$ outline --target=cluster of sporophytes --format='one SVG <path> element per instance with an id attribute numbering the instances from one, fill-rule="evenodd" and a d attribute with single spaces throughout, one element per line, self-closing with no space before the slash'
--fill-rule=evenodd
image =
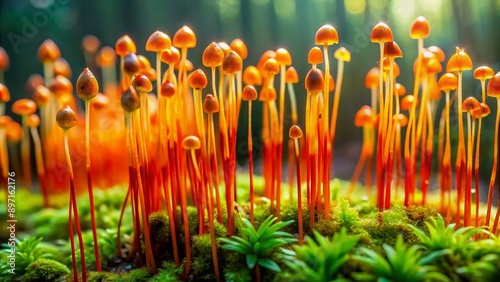
<path id="1" fill-rule="evenodd" d="M 4 114 L 10 95 L 2 76 L 9 65 L 8 55 L 0 48 L 0 158 L 2 184 L 7 182 L 9 168 L 19 171 L 24 188 L 31 189 L 30 135 L 33 141 L 38 178 L 44 208 L 55 206 L 54 193 L 69 193 L 67 223 L 73 280 L 135 279 L 143 274 L 145 280 L 157 272 L 162 264 L 164 279 L 191 279 L 234 280 L 240 276 L 258 280 L 300 271 L 293 278 L 321 280 L 343 278 L 366 280 L 378 278 L 419 280 L 476 277 L 478 272 L 494 275 L 498 254 L 485 247 L 499 244 L 496 238 L 500 209 L 491 221 L 494 184 L 497 170 L 500 113 L 498 109 L 495 127 L 492 170 L 485 217 L 480 213 L 479 172 L 482 119 L 490 113 L 485 95 L 496 98 L 500 107 L 500 74 L 485 66 L 475 68 L 474 76 L 482 86 L 481 103 L 474 97 L 462 98 L 463 71 L 473 70 L 473 62 L 464 49 L 458 48 L 448 60 L 445 73 L 438 77 L 443 70 L 444 52 L 437 46 L 424 47 L 424 40 L 431 31 L 426 18 L 418 17 L 410 28 L 410 37 L 417 40 L 418 54 L 415 62 L 413 91 L 410 95 L 397 80 L 400 70 L 395 60 L 403 55 L 388 25 L 379 22 L 372 30 L 371 40 L 380 46 L 379 66 L 368 71 L 365 82 L 371 93 L 371 105 L 363 106 L 356 114 L 355 125 L 363 128 L 363 145 L 360 159 L 349 188 L 333 189 L 330 177 L 345 63 L 351 61 L 351 53 L 342 46 L 332 53 L 338 64 L 335 81 L 331 75 L 329 48 L 340 41 L 337 31 L 331 24 L 320 27 L 315 36 L 315 45 L 307 54 L 311 67 L 304 80 L 306 97 L 304 131 L 300 128 L 294 85 L 300 81 L 289 52 L 283 48 L 265 51 L 257 64 L 244 66 L 249 51 L 242 39 L 208 44 L 200 61 L 210 74 L 210 79 L 187 58 L 188 50 L 197 46 L 195 31 L 187 26 L 180 28 L 172 38 L 160 31 L 153 32 L 145 44 L 146 51 L 154 53 L 156 63 L 154 68 L 145 56 L 137 54 L 135 42 L 127 35 L 118 39 L 114 47 L 100 47 L 100 41 L 91 35 L 84 38 L 83 47 L 88 67 L 78 76 L 75 91 L 86 107 L 82 110 L 74 96 L 70 67 L 53 41 L 47 39 L 39 48 L 38 57 L 43 66 L 43 75 L 32 75 L 26 84 L 32 99 L 21 99 L 12 103 L 12 112 L 22 117 L 22 126 Z M 94 185 L 105 189 L 114 186 L 127 186 L 113 231 L 102 232 L 98 227 L 100 218 L 94 200 Z M 408 221 L 419 221 L 414 208 L 428 206 L 428 190 L 434 153 L 434 143 L 438 144 L 439 212 L 444 215 L 422 230 L 407 225 Z M 258 99 L 262 107 L 263 187 L 258 187 L 253 171 L 252 103 Z M 116 259 L 126 260 L 143 269 L 132 273 L 133 278 L 102 273 L 102 266 L 112 259 L 112 242 L 116 240 Z M 236 155 L 238 129 L 248 129 L 249 174 L 237 174 Z M 368 170 L 365 177 L 367 201 L 354 209 L 348 203 L 364 164 Z M 454 100 L 458 123 L 458 142 L 452 148 L 450 118 Z M 66 273 L 62 267 L 51 265 L 41 257 L 34 260 L 26 270 L 51 268 Z M 283 153 L 288 155 L 288 192 L 283 182 Z M 240 110 L 248 103 L 248 125 L 240 125 Z M 88 208 L 83 219 L 78 195 L 85 197 Z M 361 244 L 373 246 L 383 244 L 377 251 L 355 247 Z M 372 196 L 373 163 L 375 167 L 376 196 Z M 445 92 L 445 107 L 438 107 L 441 92 Z M 248 192 L 237 187 L 240 181 L 248 182 Z M 91 71 L 102 73 L 102 87 Z M 403 238 L 409 243 L 421 241 L 422 247 L 405 245 Z M 119 80 L 115 74 L 116 55 L 119 59 Z M 456 151 L 455 168 L 450 164 L 454 147 Z M 241 268 L 239 255 L 243 256 L 247 267 Z M 399 190 L 404 187 L 404 197 L 400 203 Z M 346 199 L 338 200 L 338 193 L 346 193 Z M 452 220 L 462 228 L 455 232 Z M 281 228 L 297 234 L 297 240 Z M 297 221 L 282 221 L 287 215 Z M 203 94 L 209 84 L 211 94 Z M 163 73 L 162 62 L 169 66 Z M 437 121 L 439 134 L 434 134 Z M 334 91 L 332 105 L 329 94 Z M 203 267 L 211 263 L 211 271 Z M 87 273 L 87 266 L 96 272 Z M 453 171 L 456 185 L 452 187 Z M 130 228 L 120 228 L 130 222 Z"/>

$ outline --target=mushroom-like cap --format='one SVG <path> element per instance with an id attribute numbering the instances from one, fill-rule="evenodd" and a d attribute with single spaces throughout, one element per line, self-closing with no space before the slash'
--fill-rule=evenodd
<path id="1" fill-rule="evenodd" d="M 276 52 L 273 50 L 266 50 L 261 56 L 256 66 L 261 72 L 263 75 L 264 77 L 264 65 L 266 61 L 270 58 L 275 58 L 276 56 Z M 265 75 L 267 75 L 266 73 Z"/>
<path id="2" fill-rule="evenodd" d="M 317 30 L 315 37 L 315 44 L 318 45 L 328 45 L 337 44 L 339 41 L 339 37 L 336 29 L 332 26 L 327 24 L 328 25 L 324 25 Z"/>
<path id="3" fill-rule="evenodd" d="M 121 107 L 127 112 L 131 112 L 140 108 L 141 104 L 140 102 L 140 98 L 136 91 L 133 87 L 129 87 L 126 91 L 123 92 L 121 99 Z"/>
<path id="4" fill-rule="evenodd" d="M 108 96 L 101 93 L 98 93 L 95 97 L 90 104 L 90 105 L 93 109 L 98 111 L 103 109 L 107 107 L 110 103 Z"/>
<path id="5" fill-rule="evenodd" d="M 394 41 L 389 41 L 391 42 L 386 42 L 386 44 L 384 46 L 384 57 L 391 58 L 399 58 L 403 57 L 402 51 L 401 50 L 398 44 Z"/>
<path id="6" fill-rule="evenodd" d="M 491 78 L 488 84 L 487 91 L 488 96 L 498 98 L 500 98 L 500 72 L 498 72 Z"/>
<path id="7" fill-rule="evenodd" d="M 0 46 L 0 71 L 5 71 L 9 68 L 10 64 L 10 61 L 8 55 L 4 49 Z"/>
<path id="8" fill-rule="evenodd" d="M 268 87 L 263 87 L 261 90 L 259 97 L 259 101 L 264 102 L 268 102 L 272 101 L 276 99 L 277 95 L 276 91 L 274 87 L 270 85 L 266 86 Z"/>
<path id="9" fill-rule="evenodd" d="M 83 50 L 87 53 L 93 54 L 97 53 L 100 47 L 101 43 L 99 39 L 96 36 L 92 35 L 87 35 L 83 37 L 82 42 L 82 46 Z"/>
<path id="10" fill-rule="evenodd" d="M 205 97 L 203 105 L 204 112 L 211 114 L 212 113 L 219 112 L 219 104 L 216 98 L 211 94 L 207 94 Z"/>
<path id="11" fill-rule="evenodd" d="M 201 143 L 198 137 L 193 135 L 191 135 L 185 137 L 182 142 L 182 147 L 186 150 L 195 150 L 200 148 L 201 147 Z"/>
<path id="12" fill-rule="evenodd" d="M 351 60 L 351 54 L 348 49 L 344 47 L 339 47 L 334 53 L 334 58 L 338 60 L 340 60 L 346 62 L 350 62 Z"/>
<path id="13" fill-rule="evenodd" d="M 280 69 L 279 65 L 276 59 L 272 58 L 270 58 L 265 62 L 263 67 L 266 72 L 272 75 L 279 73 Z"/>
<path id="14" fill-rule="evenodd" d="M 30 127 L 38 127 L 40 124 L 40 117 L 36 114 L 32 114 L 30 115 L 29 115 L 26 121 L 27 126 Z"/>
<path id="15" fill-rule="evenodd" d="M 132 75 L 139 71 L 139 60 L 136 54 L 134 53 L 127 53 L 129 54 L 125 55 L 124 62 L 124 69 L 127 74 Z"/>
<path id="16" fill-rule="evenodd" d="M 178 49 L 172 46 L 172 47 L 161 53 L 161 61 L 162 61 L 168 64 L 178 64 L 181 58 L 181 57 L 180 53 Z"/>
<path id="17" fill-rule="evenodd" d="M 305 80 L 305 88 L 309 91 L 313 93 L 315 93 L 323 90 L 324 86 L 324 76 L 321 70 L 320 70 L 316 68 L 312 68 L 307 74 Z"/>
<path id="18" fill-rule="evenodd" d="M 222 49 L 217 43 L 213 42 L 212 41 L 205 49 L 202 56 L 202 62 L 205 67 L 216 67 L 221 65 L 224 59 L 224 53 Z"/>
<path id="19" fill-rule="evenodd" d="M 44 85 L 44 81 L 43 77 L 39 74 L 34 74 L 30 75 L 26 82 L 25 88 L 26 86 L 26 91 L 30 94 L 32 94 L 36 88 L 36 87 L 40 85 Z"/>
<path id="20" fill-rule="evenodd" d="M 142 55 L 138 55 L 137 57 L 138 61 L 139 65 L 138 63 L 139 68 L 138 72 L 145 73 L 149 71 L 150 68 L 151 70 L 151 64 L 149 60 L 144 56 Z"/>
<path id="21" fill-rule="evenodd" d="M 292 125 L 289 130 L 289 137 L 293 139 L 298 139 L 302 137 L 303 135 L 303 133 L 301 129 L 298 125 Z"/>
<path id="22" fill-rule="evenodd" d="M 398 114 L 393 115 L 393 120 L 398 123 L 401 127 L 405 127 L 408 123 L 408 119 L 405 114 L 400 113 Z"/>
<path id="23" fill-rule="evenodd" d="M 224 57 L 225 56 L 232 50 L 230 46 L 225 42 L 221 41 L 221 42 L 216 43 L 220 46 L 224 53 Z"/>
<path id="24" fill-rule="evenodd" d="M 372 125 L 374 121 L 374 114 L 372 109 L 370 106 L 364 105 L 359 109 L 355 115 L 354 122 L 355 126 L 357 127 L 361 127 L 367 125 Z"/>
<path id="25" fill-rule="evenodd" d="M 42 107 L 46 105 L 50 99 L 50 90 L 43 85 L 38 85 L 33 92 L 33 97 L 32 97 L 34 101 L 37 105 L 38 107 Z"/>
<path id="26" fill-rule="evenodd" d="M 193 70 L 193 65 L 191 61 L 187 59 L 186 59 L 184 63 L 184 70 L 188 72 Z M 174 65 L 174 69 L 177 70 L 179 70 L 180 65 L 180 61 Z"/>
<path id="27" fill-rule="evenodd" d="M 401 109 L 404 110 L 410 110 L 415 102 L 416 102 L 418 106 L 419 101 L 415 99 L 414 95 L 409 94 L 409 95 L 404 96 L 402 100 L 401 101 Z"/>
<path id="28" fill-rule="evenodd" d="M 66 77 L 59 75 L 53 79 L 53 80 L 49 86 L 50 91 L 57 97 L 61 97 L 65 94 L 72 93 L 73 87 L 70 81 Z"/>
<path id="29" fill-rule="evenodd" d="M 441 91 L 448 92 L 452 90 L 456 90 L 458 86 L 458 77 L 451 73 L 446 73 L 442 75 L 441 76 L 438 81 L 438 89 Z"/>
<path id="30" fill-rule="evenodd" d="M 115 51 L 116 55 L 121 57 L 125 56 L 130 53 L 136 53 L 136 46 L 134 42 L 128 35 L 124 35 L 117 40 L 115 44 Z"/>
<path id="31" fill-rule="evenodd" d="M 465 112 L 471 113 L 471 111 L 475 109 L 480 108 L 480 103 L 475 97 L 469 96 L 471 97 L 467 97 L 463 102 L 461 107 L 462 111 L 467 111 Z"/>
<path id="32" fill-rule="evenodd" d="M 233 74 L 237 72 L 242 70 L 243 63 L 241 57 L 234 51 L 230 51 L 225 57 L 223 61 L 222 67 L 224 75 L 225 74 Z"/>
<path id="33" fill-rule="evenodd" d="M 243 90 L 242 95 L 242 99 L 246 101 L 252 101 L 257 99 L 258 95 L 256 90 L 255 87 L 251 86 L 252 85 L 247 85 Z"/>
<path id="34" fill-rule="evenodd" d="M 406 95 L 406 90 L 405 86 L 400 83 L 396 83 L 394 89 L 394 94 L 398 96 L 402 96 Z"/>
<path id="35" fill-rule="evenodd" d="M 144 75 L 137 75 L 139 76 L 135 76 L 134 81 L 133 79 L 132 84 L 136 91 L 140 93 L 148 93 L 152 91 L 153 90 L 153 86 L 150 80 Z"/>
<path id="36" fill-rule="evenodd" d="M 261 85 L 262 83 L 262 77 L 260 71 L 254 66 L 247 66 L 243 72 L 242 78 L 243 82 L 247 85 Z"/>
<path id="37" fill-rule="evenodd" d="M 389 75 L 390 69 L 390 59 L 387 57 L 383 59 L 383 64 L 384 76 L 383 78 L 385 82 L 385 78 Z M 393 73 L 394 77 L 398 77 L 400 74 L 400 69 L 398 64 L 394 61 L 393 62 Z"/>
<path id="38" fill-rule="evenodd" d="M 457 47 L 456 49 L 456 53 L 451 56 L 447 64 L 447 68 L 446 71 L 449 72 L 459 71 L 470 70 L 473 68 L 473 64 L 471 59 L 467 53 L 464 50 Z"/>
<path id="39" fill-rule="evenodd" d="M 0 117 L 0 128 L 4 128 L 6 127 L 8 123 L 12 122 L 12 118 L 10 116 L 4 115 Z"/>
<path id="40" fill-rule="evenodd" d="M 191 88 L 198 89 L 203 89 L 207 86 L 208 82 L 207 78 L 203 71 L 200 69 L 198 69 L 194 71 L 188 76 L 188 84 Z"/>
<path id="41" fill-rule="evenodd" d="M 79 97 L 83 100 L 89 100 L 95 97 L 99 91 L 99 86 L 97 80 L 93 74 L 89 69 L 90 68 L 85 68 L 78 78 L 76 85 L 76 90 Z"/>
<path id="42" fill-rule="evenodd" d="M 146 43 L 145 50 L 151 52 L 162 52 L 170 48 L 171 46 L 171 41 L 170 37 L 166 34 L 160 31 L 156 31 L 151 34 Z"/>
<path id="43" fill-rule="evenodd" d="M 312 47 L 314 48 L 311 48 L 308 54 L 308 63 L 311 64 L 321 64 L 323 61 L 323 55 L 321 49 L 317 47 Z"/>
<path id="44" fill-rule="evenodd" d="M 481 66 L 475 69 L 473 74 L 475 79 L 482 80 L 486 80 L 492 78 L 494 75 L 494 73 L 493 69 L 487 66 Z"/>
<path id="45" fill-rule="evenodd" d="M 52 62 L 61 57 L 61 54 L 59 49 L 55 43 L 51 40 L 47 38 L 41 45 L 38 50 L 38 58 L 40 62 Z"/>
<path id="46" fill-rule="evenodd" d="M 299 78 L 296 69 L 292 66 L 286 70 L 285 79 L 286 83 L 292 83 L 294 84 L 299 82 Z"/>
<path id="47" fill-rule="evenodd" d="M 6 137 L 8 142 L 15 143 L 19 142 L 22 138 L 23 136 L 23 132 L 22 128 L 20 124 L 14 121 L 11 121 L 6 123 L 5 127 Z"/>
<path id="48" fill-rule="evenodd" d="M 10 93 L 8 89 L 4 84 L 0 83 L 0 103 L 5 103 L 9 101 L 10 101 Z"/>
<path id="49" fill-rule="evenodd" d="M 442 70 L 442 66 L 440 62 L 435 58 L 431 58 L 433 59 L 428 60 L 426 66 L 427 73 L 432 74 L 436 74 L 441 72 Z"/>
<path id="50" fill-rule="evenodd" d="M 72 74 L 72 72 L 71 68 L 69 64 L 65 59 L 61 57 L 54 61 L 53 66 L 53 72 L 54 76 L 61 75 L 62 75 L 68 78 L 71 78 Z"/>
<path id="51" fill-rule="evenodd" d="M 373 67 L 367 73 L 365 77 L 365 86 L 369 89 L 375 88 L 379 87 L 379 79 L 380 73 L 379 68 Z"/>
<path id="52" fill-rule="evenodd" d="M 372 30 L 370 38 L 372 42 L 381 43 L 389 42 L 393 41 L 393 37 L 392 32 L 388 25 L 382 22 L 379 22 Z"/>
<path id="53" fill-rule="evenodd" d="M 479 107 L 472 110 L 471 113 L 472 116 L 477 119 L 482 118 L 488 116 L 491 112 L 491 111 L 488 105 L 484 103 L 480 103 L 480 105 Z"/>
<path id="54" fill-rule="evenodd" d="M 175 85 L 170 82 L 170 81 L 167 80 L 162 83 L 160 94 L 163 96 L 168 98 L 173 96 L 176 92 Z"/>
<path id="55" fill-rule="evenodd" d="M 287 50 L 283 48 L 280 48 L 276 50 L 276 56 L 275 58 L 278 64 L 288 66 L 292 64 L 292 59 L 290 54 Z"/>
<path id="56" fill-rule="evenodd" d="M 443 62 L 444 61 L 446 57 L 445 54 L 441 48 L 437 46 L 431 46 L 427 48 L 427 51 L 432 52 L 436 57 L 439 61 L 439 62 Z"/>
<path id="57" fill-rule="evenodd" d="M 413 39 L 420 39 L 428 37 L 430 33 L 430 26 L 426 18 L 422 16 L 419 16 L 413 23 L 410 29 L 410 37 Z"/>
<path id="58" fill-rule="evenodd" d="M 116 60 L 116 56 L 114 51 L 113 48 L 112 48 L 108 46 L 104 46 L 99 52 L 96 58 L 96 62 L 98 66 L 103 67 L 109 67 L 114 65 Z"/>
<path id="59" fill-rule="evenodd" d="M 333 92 L 335 88 L 335 82 L 333 77 L 331 73 L 329 75 L 329 92 Z"/>
<path id="60" fill-rule="evenodd" d="M 230 47 L 232 51 L 233 50 L 239 54 L 243 61 L 244 60 L 248 57 L 248 52 L 247 47 L 243 41 L 242 39 L 236 38 L 230 43 Z"/>
<path id="61" fill-rule="evenodd" d="M 194 48 L 196 45 L 197 41 L 196 36 L 192 29 L 185 25 L 184 25 L 176 32 L 173 38 L 173 46 L 179 48 Z"/>
<path id="62" fill-rule="evenodd" d="M 59 110 L 56 115 L 56 121 L 59 127 L 60 127 L 64 130 L 67 130 L 73 127 L 77 124 L 77 115 L 69 105 L 65 105 L 60 109 Z"/>

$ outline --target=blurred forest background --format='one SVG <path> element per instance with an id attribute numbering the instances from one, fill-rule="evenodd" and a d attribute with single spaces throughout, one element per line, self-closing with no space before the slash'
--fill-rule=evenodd
<path id="1" fill-rule="evenodd" d="M 72 66 L 74 82 L 85 65 L 80 41 L 86 34 L 93 34 L 100 39 L 103 46 L 114 46 L 116 39 L 127 33 L 136 41 L 139 53 L 153 60 L 153 54 L 145 52 L 144 45 L 150 34 L 158 29 L 172 36 L 184 24 L 189 25 L 196 33 L 198 40 L 197 47 L 188 54 L 195 67 L 204 69 L 201 63 L 201 53 L 212 40 L 229 42 L 235 38 L 243 39 L 249 50 L 249 56 L 244 65 L 256 64 L 261 54 L 266 50 L 284 47 L 292 54 L 293 64 L 298 71 L 301 81 L 296 87 L 300 110 L 304 112 L 305 98 L 303 79 L 309 68 L 307 64 L 307 53 L 314 44 L 314 36 L 317 29 L 327 23 L 337 27 L 341 45 L 351 50 L 352 61 L 346 64 L 336 144 L 335 175 L 350 178 L 360 150 L 361 130 L 353 126 L 353 116 L 359 108 L 370 101 L 369 90 L 364 87 L 364 78 L 367 71 L 377 64 L 379 48 L 369 40 L 371 30 L 376 23 L 383 20 L 392 28 L 395 39 L 403 50 L 404 58 L 396 60 L 403 71 L 399 81 L 411 90 L 413 73 L 412 68 L 416 55 L 416 41 L 409 38 L 409 28 L 416 17 L 421 15 L 427 18 L 431 26 L 431 34 L 425 41 L 425 46 L 437 45 L 443 49 L 448 57 L 455 52 L 455 46 L 463 47 L 470 54 L 475 66 L 488 64 L 496 71 L 500 71 L 500 37 L 497 29 L 500 25 L 500 0 L 283 0 L 127 0 L 78 1 L 68 0 L 0 0 L 0 44 L 10 56 L 11 66 L 4 77 L 14 99 L 25 96 L 24 83 L 31 73 L 42 73 L 42 66 L 37 60 L 37 49 L 45 39 L 50 38 L 59 46 L 63 55 Z M 465 72 L 464 97 L 471 95 L 480 96 L 479 82 L 472 79 L 472 72 Z M 484 149 L 491 148 L 494 120 L 493 115 L 487 119 L 485 127 Z M 481 166 L 490 172 L 490 159 Z M 336 60 L 330 62 L 335 76 L 336 70 Z M 244 108 L 240 121 L 244 125 L 246 113 Z M 260 116 L 261 109 L 258 105 L 254 116 Z M 246 130 L 240 130 L 240 137 L 245 136 Z M 496 107 L 492 105 L 492 111 L 496 113 Z"/>

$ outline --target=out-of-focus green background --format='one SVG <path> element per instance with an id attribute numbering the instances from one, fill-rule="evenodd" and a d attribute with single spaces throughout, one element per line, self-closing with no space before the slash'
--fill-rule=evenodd
<path id="1" fill-rule="evenodd" d="M 443 49 L 448 57 L 455 51 L 455 46 L 463 46 L 472 58 L 475 66 L 487 64 L 500 71 L 500 38 L 498 31 L 500 24 L 500 0 L 260 0 L 179 0 L 121 1 L 117 0 L 87 1 L 59 0 L 11 0 L 0 2 L 0 45 L 8 52 L 12 65 L 4 77 L 14 99 L 25 96 L 24 84 L 30 73 L 42 73 L 42 66 L 37 60 L 37 48 L 47 38 L 53 39 L 60 48 L 63 55 L 72 65 L 74 82 L 85 65 L 81 47 L 81 39 L 88 34 L 96 35 L 104 45 L 114 46 L 116 39 L 127 33 L 135 40 L 139 53 L 153 60 L 153 54 L 146 53 L 144 49 L 145 41 L 153 31 L 160 30 L 172 36 L 183 24 L 189 25 L 196 33 L 198 40 L 197 47 L 188 53 L 196 68 L 202 68 L 201 53 L 211 41 L 230 41 L 237 37 L 244 40 L 249 50 L 249 56 L 244 65 L 256 64 L 260 55 L 266 50 L 284 47 L 292 53 L 294 66 L 298 69 L 301 81 L 296 87 L 300 112 L 304 111 L 305 94 L 302 81 L 309 68 L 307 64 L 307 53 L 314 44 L 314 36 L 317 29 L 328 22 L 337 28 L 340 38 L 340 46 L 346 46 L 352 53 L 352 61 L 346 65 L 336 145 L 337 157 L 355 162 L 359 153 L 361 131 L 352 125 L 355 112 L 363 105 L 369 103 L 369 92 L 364 86 L 365 73 L 378 62 L 378 46 L 370 42 L 369 38 L 372 27 L 381 20 L 388 23 L 404 54 L 404 58 L 396 60 L 403 71 L 400 80 L 408 89 L 412 89 L 412 67 L 416 54 L 416 42 L 408 37 L 411 22 L 419 15 L 425 16 L 431 24 L 431 34 L 425 41 L 425 46 L 438 45 Z M 465 74 L 464 96 L 475 95 L 480 96 L 479 82 L 473 80 L 471 71 Z M 338 175 L 351 175 L 352 164 L 344 166 L 336 161 Z M 488 144 L 492 138 L 493 115 L 486 122 L 485 131 L 489 132 L 484 142 Z M 336 61 L 332 60 L 333 74 L 336 74 Z M 258 105 L 254 115 L 259 116 L 261 110 Z M 243 110 L 242 125 L 246 115 Z M 246 130 L 239 130 L 242 137 Z M 496 107 L 492 106 L 492 111 L 496 113 Z"/>

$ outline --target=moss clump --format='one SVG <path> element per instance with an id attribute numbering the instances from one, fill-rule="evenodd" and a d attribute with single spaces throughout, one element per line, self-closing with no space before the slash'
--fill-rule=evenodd
<path id="1" fill-rule="evenodd" d="M 166 281 L 171 282 L 176 281 L 180 281 L 180 278 L 179 278 L 183 271 L 182 267 L 177 267 L 174 263 L 170 262 L 163 262 L 162 267 L 155 276 L 150 279 L 149 281 L 161 282 Z"/>
<path id="2" fill-rule="evenodd" d="M 223 237 L 227 237 L 227 229 L 224 225 L 219 223 L 215 218 L 214 220 L 214 228 L 215 236 L 216 238 Z"/>
<path id="3" fill-rule="evenodd" d="M 149 219 L 150 223 L 150 229 L 151 239 L 153 246 L 158 247 L 163 249 L 166 248 L 167 244 L 170 240 L 171 235 L 170 228 L 170 224 L 168 216 L 166 212 L 155 212 L 151 214 Z"/>
<path id="4" fill-rule="evenodd" d="M 98 272 L 90 271 L 92 272 L 88 272 L 87 279 L 88 282 L 107 282 L 118 281 L 120 280 L 120 276 L 117 274 L 112 272 L 108 272 L 104 271 Z"/>
<path id="5" fill-rule="evenodd" d="M 68 268 L 64 265 L 56 261 L 49 259 L 40 259 L 30 264 L 27 268 L 25 276 L 24 275 L 23 281 L 34 282 L 57 281 L 65 281 L 66 277 L 70 272 Z"/>
<path id="6" fill-rule="evenodd" d="M 416 206 L 412 206 L 406 207 L 406 211 L 409 223 L 417 227 L 425 232 L 427 231 L 427 227 L 425 223 L 429 218 L 435 218 L 437 215 L 437 211 L 434 207 L 430 206 L 426 206 L 414 205 Z"/>
<path id="7" fill-rule="evenodd" d="M 196 207 L 189 206 L 187 207 L 188 219 L 189 231 L 191 235 L 196 234 L 197 234 L 199 230 L 198 213 Z M 182 222 L 182 218 L 181 221 L 179 222 Z M 181 213 L 178 214 L 181 215 Z"/>
<path id="8" fill-rule="evenodd" d="M 119 280 L 121 282 L 146 282 L 151 276 L 151 275 L 146 268 L 137 268 L 139 269 L 134 269 L 128 272 L 122 273 L 124 274 L 120 275 Z"/>
<path id="9" fill-rule="evenodd" d="M 337 203 L 335 206 L 333 210 L 334 216 L 334 220 L 340 224 L 340 225 L 345 227 L 349 230 L 352 230 L 358 222 L 359 220 L 359 216 L 358 211 L 354 208 L 350 206 L 349 202 L 346 198 L 342 197 Z"/>
<path id="10" fill-rule="evenodd" d="M 192 253 L 193 257 L 192 266 L 193 275 L 200 281 L 210 281 L 215 280 L 215 275 L 213 267 L 212 254 L 211 243 L 211 239 L 209 234 L 203 234 L 203 235 L 192 236 Z"/>
<path id="11" fill-rule="evenodd" d="M 298 232 L 298 207 L 296 203 L 284 206 L 281 212 L 281 217 L 282 221 L 288 221 L 293 220 L 293 223 L 283 228 L 283 231 L 288 232 L 293 234 Z M 303 226 L 304 234 L 310 234 L 310 225 L 309 227 L 310 219 L 309 208 L 308 210 L 306 198 L 303 198 L 302 203 L 302 210 Z"/>

